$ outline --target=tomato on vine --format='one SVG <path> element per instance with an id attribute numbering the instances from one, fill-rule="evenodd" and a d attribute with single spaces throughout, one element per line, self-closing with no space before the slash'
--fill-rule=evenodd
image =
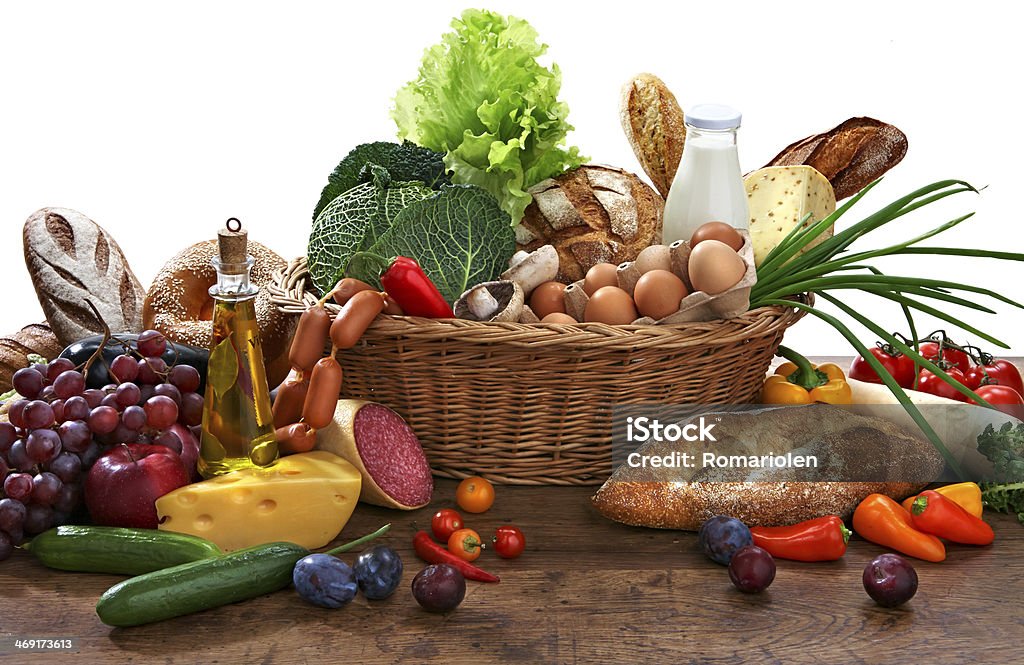
<path id="1" fill-rule="evenodd" d="M 1009 415 L 1021 418 L 1024 413 L 1024 397 L 1014 389 L 1004 385 L 987 384 L 979 387 L 975 392 L 993 407 Z M 972 404 L 978 404 L 972 398 L 967 401 Z"/>
<path id="2" fill-rule="evenodd" d="M 913 388 L 915 376 L 915 368 L 913 360 L 886 344 L 880 344 L 868 350 L 880 363 L 885 371 L 889 373 L 902 388 Z M 879 384 L 883 382 L 874 369 L 864 357 L 858 356 L 854 360 L 850 368 L 849 377 L 856 380 Z"/>
<path id="3" fill-rule="evenodd" d="M 935 362 L 939 360 L 944 361 L 961 372 L 966 374 L 971 368 L 970 357 L 965 351 L 946 341 L 941 342 L 942 349 L 941 358 L 939 352 L 940 342 L 932 341 L 928 341 L 920 344 L 919 351 L 920 355 L 926 359 Z"/>
<path id="4" fill-rule="evenodd" d="M 965 374 L 968 387 L 976 390 L 983 385 L 996 384 L 1011 388 L 1024 396 L 1024 382 L 1019 371 L 1015 365 L 1006 359 L 998 359 L 983 353 L 981 359 L 982 363 L 974 366 Z"/>
<path id="5" fill-rule="evenodd" d="M 949 399 L 963 402 L 967 401 L 967 397 L 947 382 L 927 369 L 921 369 L 918 378 L 918 390 L 930 394 Z M 948 375 L 953 379 L 963 384 L 965 381 L 964 373 L 956 367 L 951 367 L 945 370 Z"/>

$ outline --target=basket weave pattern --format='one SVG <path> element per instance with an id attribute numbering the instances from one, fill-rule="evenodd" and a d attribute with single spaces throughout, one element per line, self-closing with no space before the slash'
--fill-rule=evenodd
<path id="1" fill-rule="evenodd" d="M 602 483 L 611 472 L 611 406 L 621 403 L 750 403 L 760 388 L 766 371 L 786 329 L 802 316 L 796 309 L 775 307 L 754 310 L 732 320 L 666 326 L 630 326 L 497 323 L 382 316 L 373 323 L 355 348 L 337 354 L 344 373 L 343 397 L 380 401 L 404 417 L 420 439 L 435 475 L 451 478 L 481 475 L 496 483 L 531 485 L 592 485 Z M 299 258 L 278 273 L 269 288 L 273 302 L 284 312 L 298 315 L 318 300 L 309 292 L 305 258 Z M 332 303 L 327 306 L 335 314 L 339 308 Z"/>

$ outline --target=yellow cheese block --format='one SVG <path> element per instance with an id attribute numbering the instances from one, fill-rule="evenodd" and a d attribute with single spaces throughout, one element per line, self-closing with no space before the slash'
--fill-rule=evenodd
<path id="1" fill-rule="evenodd" d="M 769 253 L 779 244 L 807 213 L 812 213 L 805 227 L 823 219 L 836 210 L 836 199 L 832 186 L 824 176 L 810 165 L 766 167 L 753 172 L 744 179 L 750 217 L 749 229 L 754 252 L 755 265 L 760 266 Z M 833 235 L 830 227 L 806 248 L 813 247 Z"/>
<path id="2" fill-rule="evenodd" d="M 349 520 L 360 494 L 361 476 L 354 466 L 339 457 L 323 450 L 283 457 L 271 468 L 241 470 L 182 487 L 159 498 L 156 502 L 160 529 L 199 536 L 210 540 L 227 552 L 270 542 L 287 541 L 312 549 L 322 547 L 333 540 Z"/>

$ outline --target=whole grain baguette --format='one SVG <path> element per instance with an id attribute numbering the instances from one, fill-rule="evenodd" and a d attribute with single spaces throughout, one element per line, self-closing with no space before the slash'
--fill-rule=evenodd
<path id="1" fill-rule="evenodd" d="M 144 291 L 119 246 L 107 232 L 86 216 L 73 210 L 60 208 L 43 208 L 29 217 L 23 230 L 26 265 L 49 325 L 60 342 L 65 345 L 102 331 L 102 326 L 87 304 L 87 299 L 96 307 L 104 323 L 114 332 L 141 332 Z"/>
<path id="2" fill-rule="evenodd" d="M 61 351 L 63 347 L 46 324 L 32 324 L 26 326 L 16 333 L 0 338 L 0 393 L 4 393 L 11 389 L 11 381 L 14 373 L 23 368 L 28 366 L 28 354 L 36 354 L 50 360 L 56 357 Z"/>
<path id="3" fill-rule="evenodd" d="M 620 107 L 620 120 L 627 138 L 639 162 L 655 187 L 663 197 L 667 197 L 681 158 L 686 136 L 683 111 L 672 93 L 658 77 L 648 73 L 641 73 L 629 80 L 622 88 Z"/>
<path id="4" fill-rule="evenodd" d="M 908 150 L 907 136 L 895 126 L 867 117 L 855 117 L 847 120 L 829 131 L 804 138 L 788 146 L 764 166 L 780 166 L 809 165 L 823 174 L 831 182 L 837 201 L 852 196 L 900 162 Z"/>
<path id="5" fill-rule="evenodd" d="M 765 469 L 692 468 L 688 469 L 619 467 L 594 496 L 591 502 L 603 516 L 628 524 L 645 527 L 696 530 L 708 518 L 719 513 L 737 517 L 749 525 L 783 525 L 831 514 L 849 517 L 860 501 L 870 493 L 882 493 L 901 500 L 940 476 L 945 464 L 930 443 L 880 418 L 855 415 L 840 408 L 822 404 L 798 407 L 768 408 L 755 411 L 706 414 L 716 423 L 714 452 L 756 455 L 812 454 L 821 460 L 821 470 L 787 468 Z M 642 455 L 661 456 L 678 450 L 678 444 L 656 441 L 643 444 L 637 451 Z"/>

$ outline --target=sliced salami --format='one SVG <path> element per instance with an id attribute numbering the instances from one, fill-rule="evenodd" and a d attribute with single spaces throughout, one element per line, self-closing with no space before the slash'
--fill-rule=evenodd
<path id="1" fill-rule="evenodd" d="M 418 438 L 406 422 L 396 413 L 383 405 L 359 400 L 340 400 L 336 408 L 333 422 L 317 433 L 317 448 L 331 452 L 347 460 L 359 470 L 363 478 L 360 500 L 375 505 L 406 510 L 422 507 L 431 501 L 433 482 L 430 468 Z"/>

